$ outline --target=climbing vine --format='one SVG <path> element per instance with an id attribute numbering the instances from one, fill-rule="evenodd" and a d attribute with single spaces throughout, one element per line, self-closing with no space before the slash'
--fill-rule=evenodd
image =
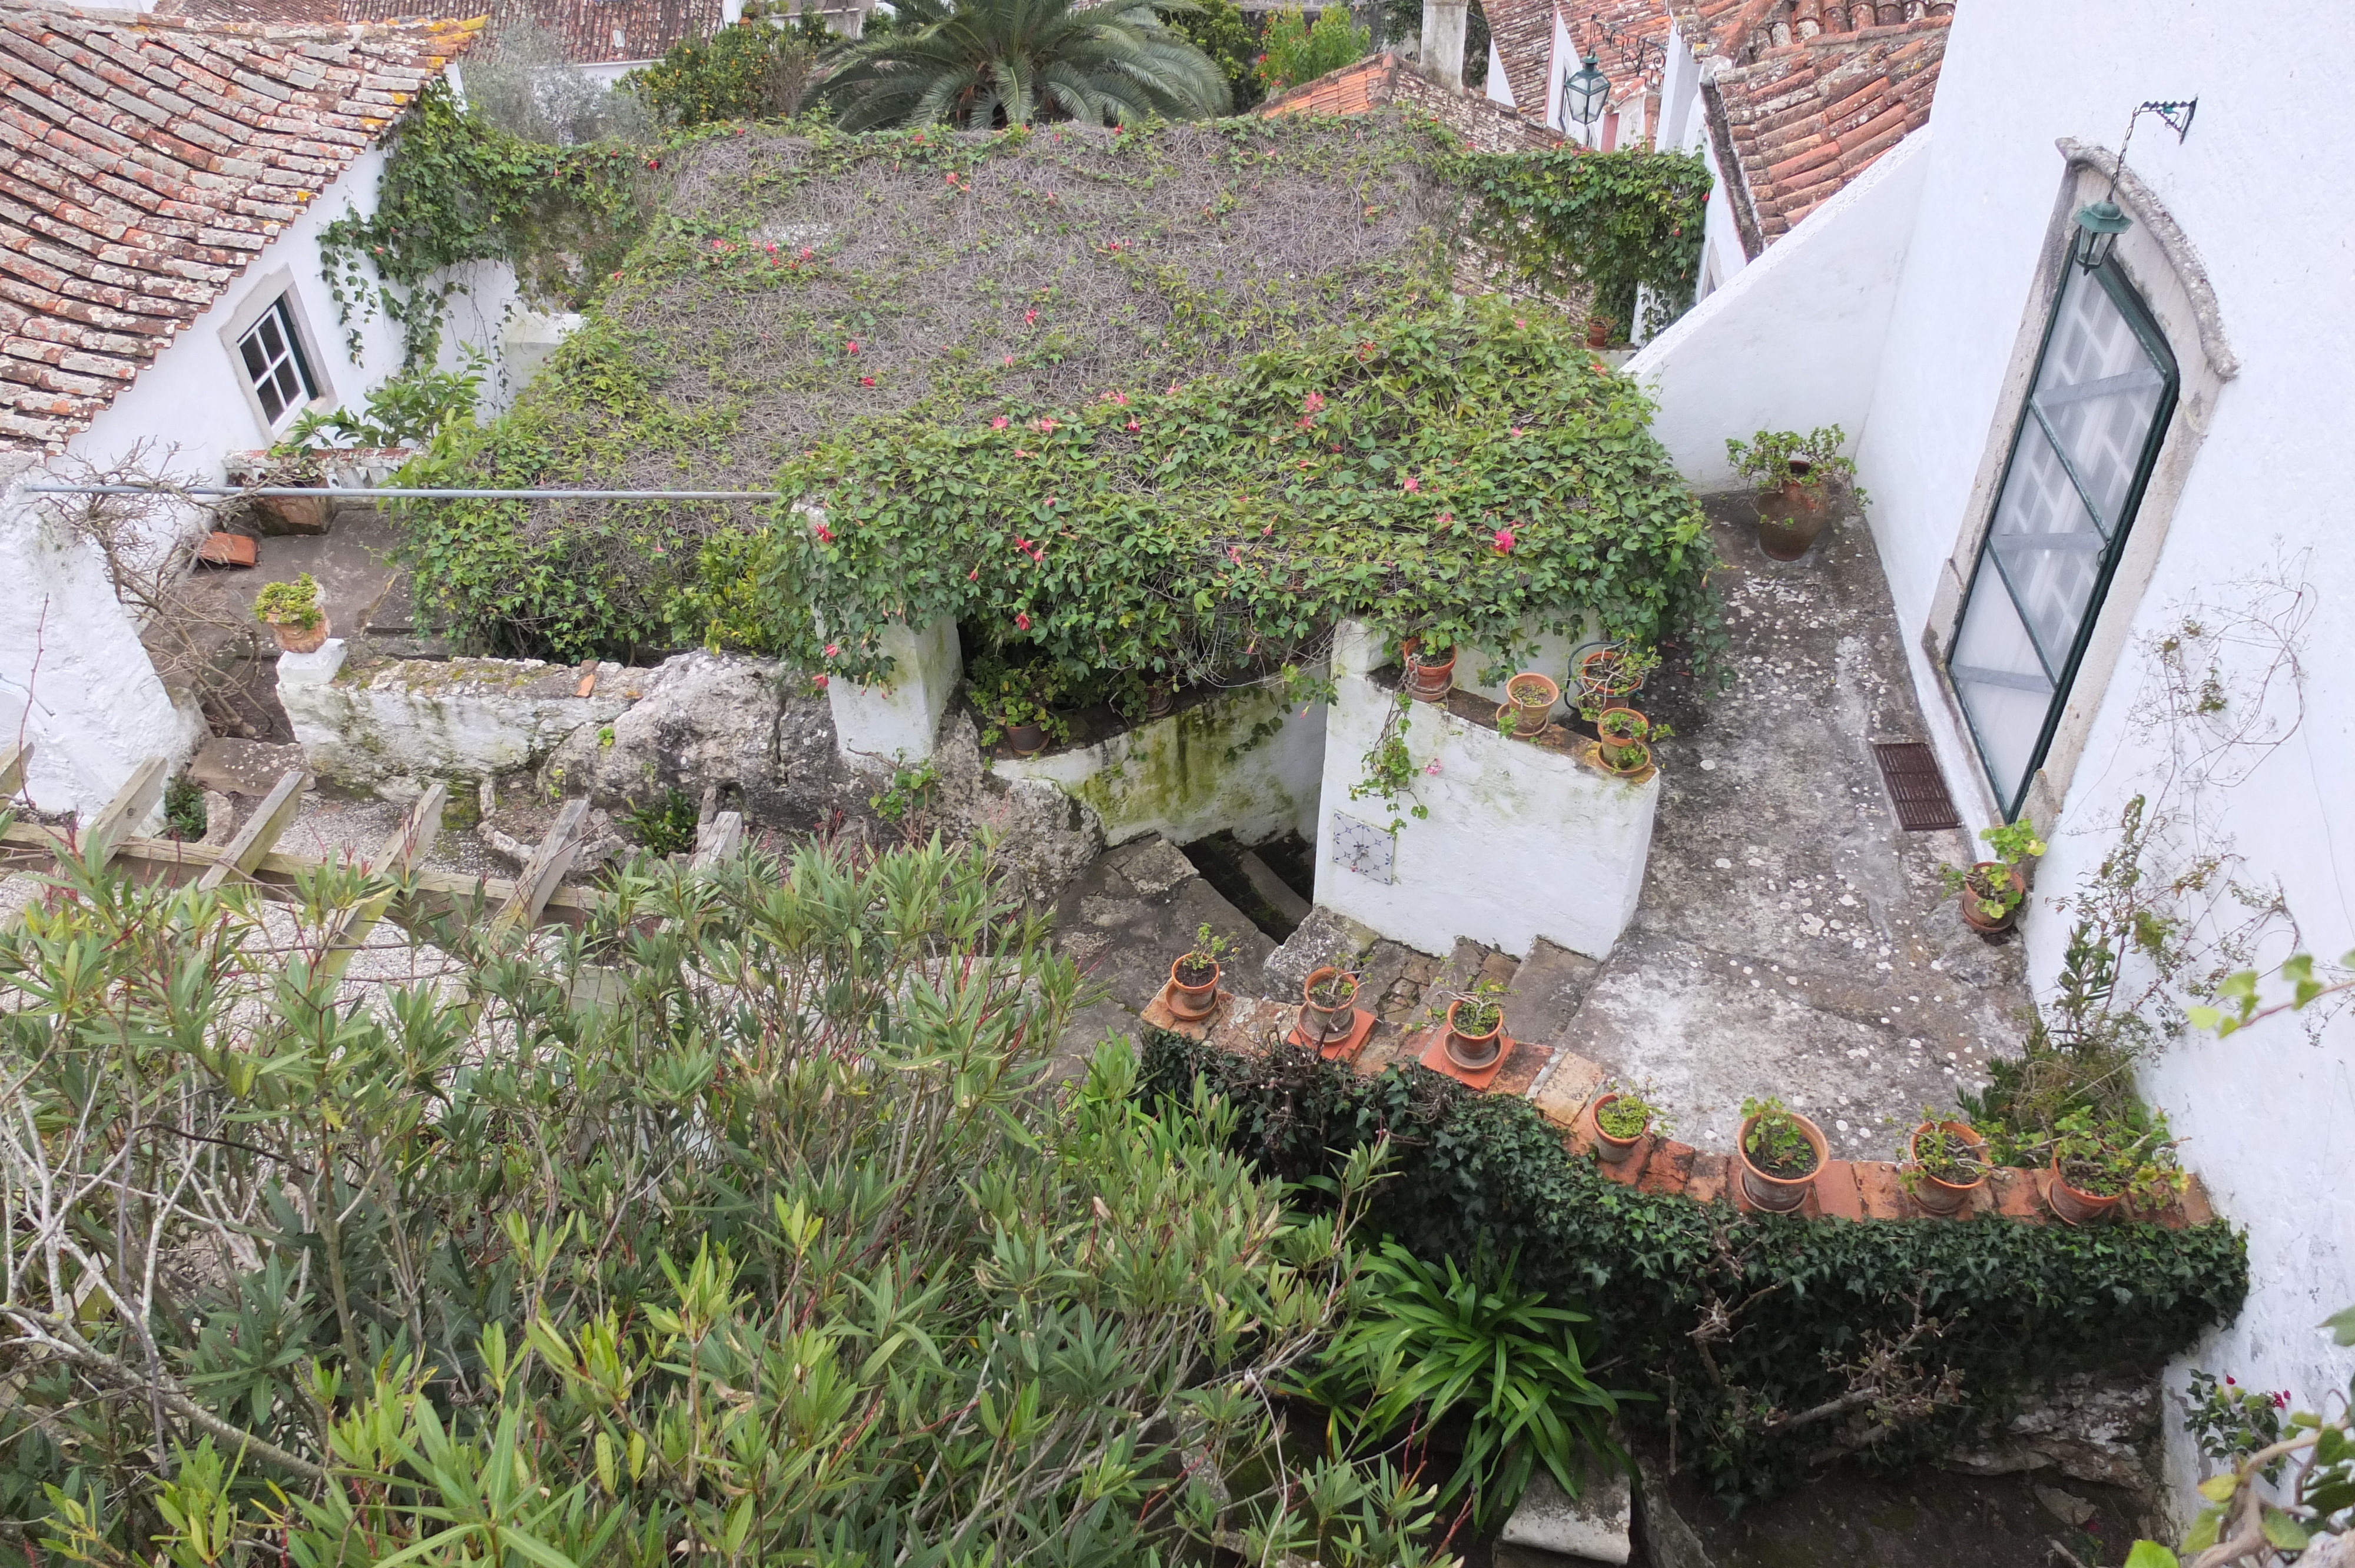
<path id="1" fill-rule="evenodd" d="M 1472 238 L 1510 261 L 1523 278 L 1558 294 L 1591 286 L 1593 309 L 1624 333 L 1634 323 L 1640 289 L 1646 292 L 1648 330 L 1657 332 L 1690 305 L 1697 284 L 1710 176 L 1698 154 L 1635 150 L 1597 154 L 1569 146 L 1537 154 L 1465 155 L 1456 166 L 1460 178 L 1483 199 L 1474 209 Z"/>

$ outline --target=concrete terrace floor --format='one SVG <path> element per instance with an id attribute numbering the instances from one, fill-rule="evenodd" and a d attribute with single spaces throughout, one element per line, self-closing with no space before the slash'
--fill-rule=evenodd
<path id="1" fill-rule="evenodd" d="M 1861 518 L 1840 517 L 1803 560 L 1778 564 L 1757 548 L 1750 497 L 1713 498 L 1707 508 L 1727 570 L 1717 579 L 1726 605 L 1733 684 L 1702 703 L 1675 676 L 1657 677 L 1642 705 L 1678 731 L 1658 747 L 1664 787 L 1639 910 L 1556 1043 L 1628 1082 L 1649 1082 L 1676 1121 L 1676 1137 L 1706 1150 L 1731 1150 L 1745 1096 L 1776 1096 L 1821 1124 L 1838 1158 L 1888 1159 L 1923 1106 L 1951 1108 L 1956 1089 L 1982 1087 L 1989 1055 L 2017 1054 L 2029 1002 L 2016 936 L 1990 942 L 1968 931 L 1942 893 L 1939 866 L 1977 859 L 1966 832 L 1907 832 L 1898 828 L 1870 743 L 1926 738 L 1874 543 Z"/>

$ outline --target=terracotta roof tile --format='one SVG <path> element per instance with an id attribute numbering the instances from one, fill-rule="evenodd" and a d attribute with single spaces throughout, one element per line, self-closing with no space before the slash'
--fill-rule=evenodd
<path id="1" fill-rule="evenodd" d="M 0 447 L 62 448 L 268 245 L 480 31 L 481 22 L 288 28 L 68 9 L 0 0 Z"/>
<path id="2" fill-rule="evenodd" d="M 1444 88 L 1393 55 L 1375 55 L 1296 87 L 1260 105 L 1254 112 L 1263 117 L 1289 114 L 1352 116 L 1398 103 L 1431 115 L 1468 145 L 1487 152 L 1535 151 L 1561 145 L 1562 136 L 1485 97 Z"/>

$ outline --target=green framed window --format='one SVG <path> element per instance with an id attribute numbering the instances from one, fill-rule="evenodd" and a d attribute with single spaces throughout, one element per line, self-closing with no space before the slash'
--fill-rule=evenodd
<path id="1" fill-rule="evenodd" d="M 2179 381 L 2177 363 L 2151 314 L 2113 260 L 2090 273 L 2070 261 L 2048 324 L 2028 398 L 2015 430 L 1991 525 L 1979 550 L 1946 668 L 2006 821 L 2018 817 L 2037 770 L 2042 765 L 2175 408 Z"/>

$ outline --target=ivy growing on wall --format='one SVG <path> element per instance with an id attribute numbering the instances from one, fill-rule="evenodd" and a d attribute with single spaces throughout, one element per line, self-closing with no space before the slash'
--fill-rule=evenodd
<path id="1" fill-rule="evenodd" d="M 1591 286 L 1594 309 L 1624 334 L 1635 321 L 1639 288 L 1646 291 L 1648 331 L 1657 331 L 1689 306 L 1696 288 L 1710 179 L 1704 161 L 1697 154 L 1635 150 L 1598 154 L 1569 146 L 1537 154 L 1467 155 L 1457 165 L 1464 181 L 1483 199 L 1474 208 L 1473 238 L 1511 262 L 1524 278 L 1559 294 Z"/>
<path id="2" fill-rule="evenodd" d="M 1922 1460 L 1987 1435 L 2038 1378 L 2070 1372 L 2150 1374 L 2211 1325 L 2234 1318 L 2249 1285 L 2244 1237 L 2222 1223 L 2174 1231 L 2147 1224 L 2101 1228 L 1934 1220 L 1870 1222 L 1736 1215 L 1731 1207 L 1619 1186 L 1564 1150 L 1559 1132 L 1526 1099 L 1476 1095 L 1417 1065 L 1363 1078 L 1290 1047 L 1244 1059 L 1156 1030 L 1146 1037 L 1146 1091 L 1188 1105 L 1198 1075 L 1239 1110 L 1234 1146 L 1266 1173 L 1296 1181 L 1328 1175 L 1351 1150 L 1387 1136 L 1395 1158 L 1368 1222 L 1428 1257 L 1519 1254 L 1521 1282 L 1577 1301 L 1593 1315 L 1603 1349 L 1588 1361 L 1618 1385 L 1643 1387 L 1654 1399 L 1628 1407 L 1628 1419 L 1677 1436 L 1678 1449 L 1729 1500 L 1768 1494 L 1813 1467 L 1844 1457 L 1880 1466 Z"/>

